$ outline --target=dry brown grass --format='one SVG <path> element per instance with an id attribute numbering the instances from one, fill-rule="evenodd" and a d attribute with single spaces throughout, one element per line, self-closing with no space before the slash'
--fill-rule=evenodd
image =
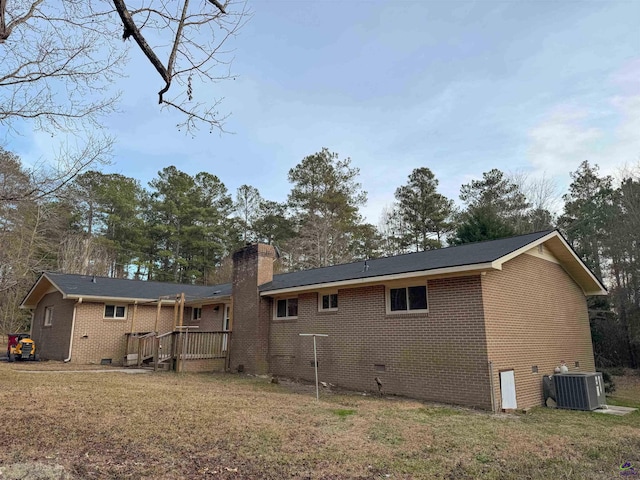
<path id="1" fill-rule="evenodd" d="M 640 467 L 640 413 L 619 417 L 539 408 L 527 414 L 495 416 L 485 413 L 394 398 L 374 398 L 353 393 L 327 394 L 316 403 L 312 387 L 270 384 L 266 379 L 245 376 L 165 373 L 136 375 L 117 373 L 33 373 L 25 370 L 74 367 L 50 364 L 0 364 L 0 398 L 5 428 L 0 430 L 0 478 L 11 478 L 9 466 L 63 466 L 66 473 L 78 479 L 287 478 L 514 478 L 595 478 L 619 478 L 618 465 L 627 460 Z M 640 404 L 640 383 L 633 379 L 618 385 L 623 402 Z"/>

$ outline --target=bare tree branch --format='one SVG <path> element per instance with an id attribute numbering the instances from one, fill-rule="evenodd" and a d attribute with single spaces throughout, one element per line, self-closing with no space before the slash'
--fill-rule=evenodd
<path id="1" fill-rule="evenodd" d="M 200 78 L 213 81 L 232 77 L 228 72 L 221 75 L 213 75 L 213 70 L 220 66 L 227 67 L 230 62 L 223 59 L 229 52 L 223 52 L 221 48 L 229 38 L 235 35 L 249 16 L 243 5 L 239 11 L 231 13 L 228 8 L 230 4 L 228 0 L 223 4 L 216 0 L 206 0 L 217 8 L 215 12 L 203 11 L 191 7 L 190 0 L 182 0 L 174 13 L 170 8 L 175 4 L 160 0 L 129 9 L 124 0 L 112 0 L 124 27 L 123 39 L 133 37 L 143 53 L 160 75 L 165 84 L 158 92 L 158 102 L 178 111 L 186 116 L 186 120 L 178 124 L 180 128 L 184 127 L 187 132 L 194 130 L 200 123 L 223 131 L 222 123 L 225 117 L 220 117 L 216 108 L 220 100 L 213 100 L 215 108 L 207 107 L 207 102 L 192 102 L 194 95 L 194 78 Z M 186 86 L 186 96 L 180 101 L 166 99 L 166 95 L 175 82 Z M 149 39 L 158 36 L 164 39 L 169 31 L 172 35 L 171 41 L 156 41 L 157 46 L 152 46 Z M 143 15 L 143 23 L 136 23 L 136 17 Z M 148 27 L 150 31 L 143 35 L 142 26 Z M 159 59 L 166 54 L 166 62 Z"/>
<path id="2" fill-rule="evenodd" d="M 189 0 L 14 0 L 0 0 L 0 124 L 15 130 L 14 121 L 20 119 L 35 120 L 36 127 L 52 132 L 81 132 L 88 126 L 100 128 L 104 116 L 114 111 L 119 94 L 111 89 L 111 85 L 125 72 L 127 50 L 117 40 L 133 37 L 139 49 L 165 82 L 159 92 L 159 103 L 187 117 L 177 125 L 191 131 L 202 125 L 221 130 L 225 116 L 218 112 L 219 100 L 199 92 L 201 84 L 232 78 L 228 68 L 233 55 L 222 47 L 244 24 L 251 15 L 243 2 L 208 0 L 197 5 Z M 167 93 L 177 87 L 184 90 L 168 100 Z"/>
<path id="3" fill-rule="evenodd" d="M 123 23 L 124 27 L 123 39 L 127 39 L 132 36 L 144 54 L 149 60 L 167 84 L 170 84 L 170 77 L 167 70 L 162 63 L 153 50 L 146 41 L 134 21 L 123 0 L 112 0 Z"/>
<path id="4" fill-rule="evenodd" d="M 44 160 L 30 169 L 22 169 L 27 179 L 23 182 L 0 182 L 0 205 L 13 202 L 20 202 L 26 200 L 36 201 L 54 195 L 67 185 L 79 174 L 90 167 L 107 161 L 114 140 L 108 138 L 102 138 L 90 137 L 82 143 L 61 146 L 55 156 L 55 160 L 51 162 Z M 3 163 L 11 161 L 12 155 L 0 148 L 0 159 Z M 7 176 L 0 169 L 0 180 Z"/>
<path id="5" fill-rule="evenodd" d="M 216 0 L 208 0 L 209 2 L 213 4 L 224 14 L 226 14 L 226 12 L 225 7 Z"/>
<path id="6" fill-rule="evenodd" d="M 0 67 L 0 124 L 15 130 L 15 119 L 34 119 L 35 127 L 52 132 L 83 132 L 87 127 L 100 128 L 103 116 L 112 112 L 119 96 L 118 92 L 106 93 L 115 79 L 121 76 L 127 50 L 115 48 L 117 41 L 114 34 L 117 30 L 110 17 L 94 17 L 100 13 L 84 0 L 67 0 L 60 2 L 49 0 L 0 0 Z"/>
<path id="7" fill-rule="evenodd" d="M 0 43 L 4 43 L 5 40 L 8 39 L 13 29 L 17 26 L 29 20 L 34 14 L 39 6 L 44 0 L 36 0 L 31 6 L 28 12 L 23 15 L 23 16 L 15 18 L 6 25 L 6 12 L 7 0 L 0 0 Z"/>

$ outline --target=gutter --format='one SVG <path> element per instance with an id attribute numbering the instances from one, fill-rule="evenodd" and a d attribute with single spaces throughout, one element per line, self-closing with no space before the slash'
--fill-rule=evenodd
<path id="1" fill-rule="evenodd" d="M 103 303 L 108 302 L 127 304 L 152 305 L 157 305 L 158 303 L 172 305 L 176 303 L 175 296 L 173 295 L 167 295 L 162 297 L 172 297 L 170 298 L 162 298 L 158 299 L 127 297 L 115 297 L 75 294 L 63 294 L 63 299 L 68 300 L 72 300 L 76 299 L 80 301 L 97 302 Z M 192 304 L 211 303 L 209 304 L 219 303 L 230 298 L 230 295 L 221 295 L 214 297 L 205 297 L 192 299 L 187 302 L 186 305 Z"/>
<path id="2" fill-rule="evenodd" d="M 76 303 L 74 305 L 71 330 L 69 348 L 68 352 L 68 356 L 65 360 L 64 358 L 64 363 L 68 363 L 71 359 L 72 353 L 73 340 L 74 336 L 75 326 L 76 317 L 77 305 L 81 304 L 83 300 L 81 296 Z"/>
<path id="3" fill-rule="evenodd" d="M 33 338 L 33 329 L 35 314 L 35 310 L 33 309 L 31 309 L 30 329 L 29 334 L 29 338 Z"/>
<path id="4" fill-rule="evenodd" d="M 270 289 L 260 291 L 260 296 L 269 296 L 329 288 L 348 287 L 355 287 L 367 284 L 385 283 L 394 281 L 414 278 L 419 277 L 432 277 L 438 275 L 453 275 L 458 274 L 463 275 L 467 274 L 472 275 L 485 271 L 490 271 L 496 269 L 502 269 L 494 267 L 494 262 L 486 262 L 484 263 L 440 268 L 429 270 L 423 270 L 394 274 L 355 278 L 355 279 L 332 281 L 291 287 Z"/>

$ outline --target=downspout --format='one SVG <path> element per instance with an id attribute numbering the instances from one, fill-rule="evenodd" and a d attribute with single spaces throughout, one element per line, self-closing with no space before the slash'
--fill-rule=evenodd
<path id="1" fill-rule="evenodd" d="M 80 297 L 76 303 L 74 305 L 71 330 L 69 347 L 68 356 L 65 360 L 64 358 L 64 363 L 68 363 L 71 359 L 74 334 L 76 317 L 77 305 L 78 305 L 82 303 L 82 297 Z"/>
<path id="2" fill-rule="evenodd" d="M 30 325 L 29 338 L 33 338 L 33 329 L 35 314 L 35 309 L 31 309 L 30 313 L 31 313 Z"/>
<path id="3" fill-rule="evenodd" d="M 494 362 L 490 361 L 488 362 L 490 379 L 491 399 L 491 403 L 492 411 L 495 415 L 496 411 L 495 398 L 494 381 L 493 368 L 493 363 Z"/>

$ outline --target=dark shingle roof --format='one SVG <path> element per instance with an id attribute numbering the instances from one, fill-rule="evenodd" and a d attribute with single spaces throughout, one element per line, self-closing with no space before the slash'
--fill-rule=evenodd
<path id="1" fill-rule="evenodd" d="M 55 273 L 48 272 L 44 274 L 66 295 L 83 296 L 93 296 L 111 298 L 157 299 L 161 296 L 176 295 L 184 292 L 187 300 L 199 298 L 208 298 L 231 295 L 231 284 L 225 284 L 210 286 L 201 286 L 160 282 L 111 278 L 105 277 Z"/>
<path id="2" fill-rule="evenodd" d="M 496 260 L 531 243 L 553 232 L 553 229 L 509 238 L 468 244 L 421 252 L 368 260 L 368 268 L 365 272 L 364 261 L 283 274 L 275 275 L 272 282 L 262 285 L 260 290 L 265 292 L 275 290 L 319 284 L 413 272 L 426 271 L 450 267 L 467 266 L 491 262 Z"/>
<path id="3" fill-rule="evenodd" d="M 497 240 L 481 242 L 446 248 L 377 259 L 367 260 L 368 267 L 365 272 L 364 261 L 283 274 L 274 275 L 273 281 L 261 286 L 260 290 L 265 292 L 289 288 L 415 272 L 462 266 L 469 266 L 492 262 L 537 240 L 554 231 L 545 231 Z M 211 286 L 200 286 L 159 282 L 98 277 L 83 275 L 54 273 L 48 272 L 44 274 L 66 295 L 79 296 L 91 296 L 111 298 L 130 298 L 155 300 L 161 296 L 175 295 L 184 292 L 188 300 L 212 298 L 231 295 L 233 287 L 230 283 Z"/>

